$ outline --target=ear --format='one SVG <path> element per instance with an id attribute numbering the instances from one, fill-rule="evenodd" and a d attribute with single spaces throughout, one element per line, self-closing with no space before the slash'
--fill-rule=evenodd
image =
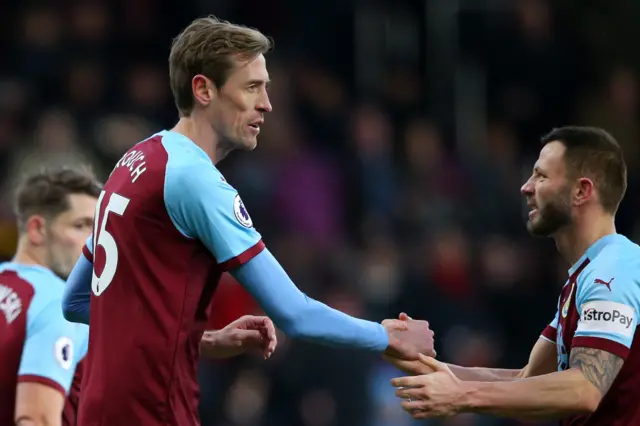
<path id="1" fill-rule="evenodd" d="M 204 107 L 208 106 L 210 104 L 217 94 L 217 90 L 215 86 L 211 80 L 202 74 L 198 74 L 193 77 L 192 82 L 192 92 L 194 96 L 196 103 Z"/>
<path id="2" fill-rule="evenodd" d="M 34 215 L 29 217 L 25 224 L 25 233 L 30 243 L 35 246 L 41 246 L 45 244 L 46 238 L 46 220 L 43 216 L 39 215 Z"/>
<path id="3" fill-rule="evenodd" d="M 575 190 L 574 199 L 574 204 L 578 206 L 582 205 L 592 199 L 595 195 L 595 187 L 593 182 L 591 179 L 583 177 L 583 178 L 578 179 L 578 183 Z"/>

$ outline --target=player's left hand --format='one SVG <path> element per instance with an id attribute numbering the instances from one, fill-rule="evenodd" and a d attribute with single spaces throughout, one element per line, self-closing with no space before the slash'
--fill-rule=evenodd
<path id="1" fill-rule="evenodd" d="M 414 419 L 421 419 L 432 417 L 448 417 L 461 412 L 460 398 L 464 395 L 463 384 L 451 371 L 447 365 L 433 358 L 420 354 L 419 359 L 424 365 L 435 372 L 431 374 L 392 379 L 391 384 L 397 388 L 396 395 L 404 400 L 401 403 L 402 408 L 411 414 Z"/>
<path id="2" fill-rule="evenodd" d="M 226 358 L 236 356 L 251 350 L 259 350 L 265 359 L 269 358 L 275 350 L 277 345 L 277 338 L 273 322 L 268 317 L 262 316 L 258 316 L 246 315 L 229 324 L 221 330 L 210 332 L 209 336 L 203 337 L 203 345 L 207 339 L 208 350 L 206 351 L 210 357 L 219 358 Z"/>

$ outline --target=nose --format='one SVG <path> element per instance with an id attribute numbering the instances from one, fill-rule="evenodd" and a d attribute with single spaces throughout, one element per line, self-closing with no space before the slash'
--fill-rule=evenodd
<path id="1" fill-rule="evenodd" d="M 530 179 L 523 184 L 520 190 L 522 195 L 531 195 L 533 192 L 533 184 Z"/>
<path id="2" fill-rule="evenodd" d="M 268 93 L 265 91 L 263 95 L 259 101 L 256 107 L 257 110 L 263 113 L 272 111 L 272 105 L 271 105 Z"/>

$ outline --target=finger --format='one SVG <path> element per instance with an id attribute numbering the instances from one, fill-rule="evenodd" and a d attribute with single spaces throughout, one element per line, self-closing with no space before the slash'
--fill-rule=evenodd
<path id="1" fill-rule="evenodd" d="M 391 328 L 394 330 L 404 331 L 408 330 L 408 324 L 406 321 L 402 321 L 395 319 L 387 319 L 382 322 L 383 326 Z"/>
<path id="2" fill-rule="evenodd" d="M 407 411 L 413 414 L 415 412 L 423 411 L 424 410 L 428 410 L 427 402 L 426 401 L 418 400 L 406 401 L 408 400 L 404 400 L 400 402 L 401 407 L 406 411 Z"/>
<path id="3" fill-rule="evenodd" d="M 275 332 L 275 329 L 271 323 L 271 327 L 264 327 L 260 330 L 262 330 L 263 336 L 265 343 L 265 349 L 264 351 L 265 359 L 268 359 L 272 355 L 275 350 L 277 346 L 277 336 Z"/>
<path id="4" fill-rule="evenodd" d="M 259 330 L 249 329 L 242 329 L 237 331 L 237 336 L 242 346 L 247 347 L 262 347 L 264 340 L 262 334 Z"/>
<path id="5" fill-rule="evenodd" d="M 404 321 L 412 320 L 413 319 L 406 314 L 407 313 L 401 312 L 399 316 L 399 320 Z"/>
<path id="6" fill-rule="evenodd" d="M 402 399 L 407 400 L 419 400 L 423 398 L 423 395 L 420 388 L 398 388 L 395 393 L 396 396 Z"/>
<path id="7" fill-rule="evenodd" d="M 447 365 L 433 358 L 420 353 L 419 355 L 418 353 L 419 359 L 424 365 L 425 365 L 435 371 L 450 371 Z"/>
<path id="8" fill-rule="evenodd" d="M 275 327 L 271 319 L 267 317 L 263 317 L 265 318 L 265 325 L 264 325 L 267 331 L 267 336 L 270 341 L 277 341 L 276 332 L 276 331 Z"/>
<path id="9" fill-rule="evenodd" d="M 406 411 L 411 414 L 414 419 L 425 419 L 431 417 L 441 417 L 437 413 L 433 412 L 429 406 L 423 401 L 404 401 L 400 403 L 402 408 Z"/>
<path id="10" fill-rule="evenodd" d="M 395 387 L 422 387 L 423 385 L 422 383 L 424 376 L 408 376 L 406 377 L 395 378 L 391 380 L 391 385 Z"/>
<path id="11" fill-rule="evenodd" d="M 413 375 L 427 374 L 433 372 L 430 368 L 427 367 L 419 361 L 409 361 L 394 357 L 383 354 L 383 359 L 392 365 L 396 368 L 406 373 Z"/>
<path id="12" fill-rule="evenodd" d="M 264 316 L 245 315 L 240 318 L 235 322 L 239 324 L 239 328 L 250 329 L 257 329 L 261 327 L 273 327 L 273 323 L 268 317 Z"/>

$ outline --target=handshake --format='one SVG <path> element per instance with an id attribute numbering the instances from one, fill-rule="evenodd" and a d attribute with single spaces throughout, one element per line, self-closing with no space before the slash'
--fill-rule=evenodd
<path id="1" fill-rule="evenodd" d="M 396 365 L 409 361 L 415 361 L 419 359 L 419 353 L 431 357 L 435 357 L 436 353 L 434 349 L 434 332 L 430 330 L 428 322 L 421 320 L 414 320 L 404 313 L 401 313 L 398 319 L 387 319 L 381 323 L 386 330 L 389 338 L 389 344 L 384 354 L 384 359 Z"/>

